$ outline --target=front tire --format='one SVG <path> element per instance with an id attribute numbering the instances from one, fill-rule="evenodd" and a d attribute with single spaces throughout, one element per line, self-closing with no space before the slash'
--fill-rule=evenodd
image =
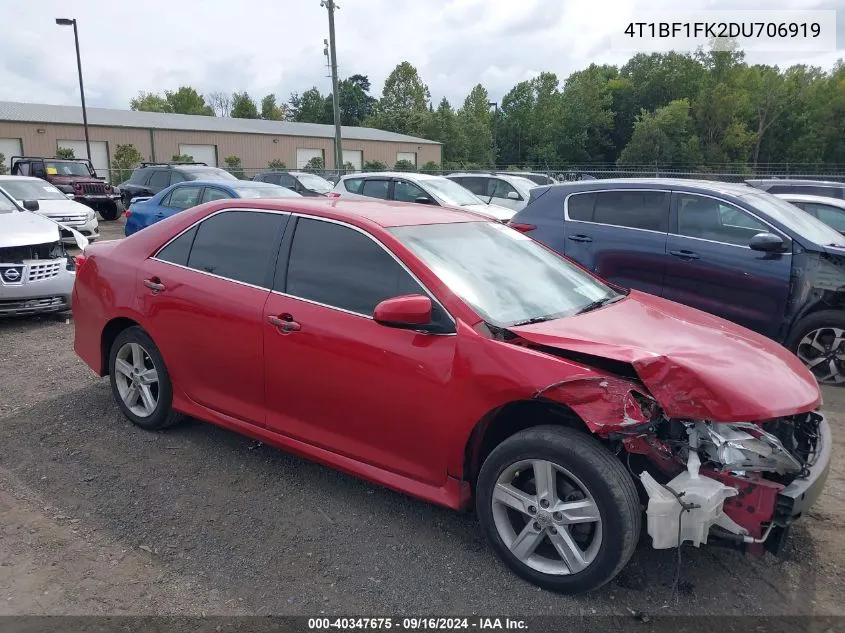
<path id="1" fill-rule="evenodd" d="M 795 354 L 821 384 L 845 384 L 845 314 L 837 310 L 826 310 L 813 313 L 800 320 L 793 329 L 786 346 Z"/>
<path id="2" fill-rule="evenodd" d="M 117 201 L 112 201 L 111 203 L 107 203 L 100 206 L 99 212 L 104 221 L 113 221 L 117 219 L 120 215 L 120 210 Z"/>
<path id="3" fill-rule="evenodd" d="M 125 416 L 136 425 L 147 430 L 162 430 L 178 422 L 183 416 L 172 409 L 172 385 L 163 358 L 149 335 L 140 327 L 132 326 L 119 333 L 111 347 L 109 358 L 109 373 L 113 396 Z"/>
<path id="4" fill-rule="evenodd" d="M 619 460 L 596 440 L 583 432 L 564 427 L 538 426 L 519 432 L 498 445 L 485 460 L 480 472 L 476 489 L 477 514 L 485 534 L 498 555 L 519 576 L 543 588 L 562 593 L 581 593 L 596 589 L 615 577 L 632 556 L 640 535 L 641 509 L 634 481 Z"/>

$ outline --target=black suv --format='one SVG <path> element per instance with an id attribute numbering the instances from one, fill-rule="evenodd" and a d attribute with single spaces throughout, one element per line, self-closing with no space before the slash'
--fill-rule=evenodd
<path id="1" fill-rule="evenodd" d="M 845 199 L 845 184 L 844 182 L 790 179 L 760 179 L 756 180 L 747 180 L 746 184 L 771 194 L 800 194 Z"/>
<path id="2" fill-rule="evenodd" d="M 303 196 L 326 196 L 333 188 L 333 184 L 320 176 L 309 172 L 300 172 L 296 171 L 288 172 L 267 172 L 256 175 L 252 180 L 276 184 L 285 187 Z"/>
<path id="3" fill-rule="evenodd" d="M 152 196 L 175 183 L 194 180 L 238 180 L 235 176 L 223 169 L 209 166 L 205 163 L 199 162 L 181 162 L 177 163 L 143 163 L 134 170 L 130 179 L 120 185 L 124 206 L 128 208 L 132 198 L 140 196 Z"/>

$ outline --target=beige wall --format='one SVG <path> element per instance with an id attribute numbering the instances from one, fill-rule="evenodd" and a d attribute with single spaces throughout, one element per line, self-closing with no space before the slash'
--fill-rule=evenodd
<path id="1" fill-rule="evenodd" d="M 271 159 L 280 159 L 291 169 L 296 168 L 296 148 L 323 149 L 328 169 L 334 167 L 333 139 L 322 138 L 230 133 L 156 130 L 151 133 L 148 129 L 89 126 L 90 140 L 107 141 L 110 161 L 118 144 L 132 143 L 146 159 L 166 161 L 179 152 L 179 144 L 216 145 L 218 159 L 222 166 L 224 158 L 230 155 L 239 156 L 243 168 L 264 168 Z M 0 138 L 21 138 L 25 155 L 50 156 L 55 155 L 57 139 L 84 140 L 84 129 L 81 125 L 40 124 L 0 122 Z M 363 151 L 363 161 L 377 160 L 393 167 L 397 152 L 416 152 L 419 167 L 429 161 L 440 163 L 441 146 L 436 144 L 399 143 L 384 141 L 360 141 L 349 139 L 343 141 L 343 149 Z M 152 139 L 155 146 L 155 158 L 153 152 Z"/>

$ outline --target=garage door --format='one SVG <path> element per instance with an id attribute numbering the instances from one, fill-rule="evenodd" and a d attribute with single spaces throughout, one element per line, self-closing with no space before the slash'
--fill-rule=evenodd
<path id="1" fill-rule="evenodd" d="M 303 169 L 311 159 L 316 158 L 323 159 L 323 163 L 325 166 L 324 154 L 322 149 L 297 148 L 296 153 L 296 157 L 297 169 Z"/>
<path id="2" fill-rule="evenodd" d="M 98 176 L 105 177 L 108 181 L 109 173 L 109 162 L 107 142 L 103 141 L 91 141 L 90 144 L 92 156 L 90 158 L 96 171 Z M 86 144 L 84 140 L 57 140 L 57 148 L 67 148 L 72 149 L 76 158 L 89 158 L 86 149 Z"/>
<path id="3" fill-rule="evenodd" d="M 4 154 L 4 164 L 6 168 L 6 173 L 8 173 L 11 165 L 11 158 L 14 156 L 18 156 L 22 155 L 22 145 L 20 139 L 0 138 L 0 154 Z"/>
<path id="4" fill-rule="evenodd" d="M 179 153 L 185 155 L 192 156 L 194 161 L 205 163 L 210 166 L 218 167 L 217 156 L 217 149 L 215 145 L 205 145 L 179 144 Z"/>
<path id="5" fill-rule="evenodd" d="M 351 163 L 356 170 L 361 170 L 363 165 L 363 152 L 360 150 L 343 150 L 343 159 L 344 165 L 347 163 Z"/>

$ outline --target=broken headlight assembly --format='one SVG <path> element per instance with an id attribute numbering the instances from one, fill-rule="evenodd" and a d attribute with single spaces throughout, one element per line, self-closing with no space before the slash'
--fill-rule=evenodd
<path id="1" fill-rule="evenodd" d="M 697 422 L 689 430 L 691 447 L 702 451 L 718 470 L 773 472 L 780 474 L 800 473 L 805 466 L 786 449 L 779 438 L 753 423 L 723 423 Z"/>

